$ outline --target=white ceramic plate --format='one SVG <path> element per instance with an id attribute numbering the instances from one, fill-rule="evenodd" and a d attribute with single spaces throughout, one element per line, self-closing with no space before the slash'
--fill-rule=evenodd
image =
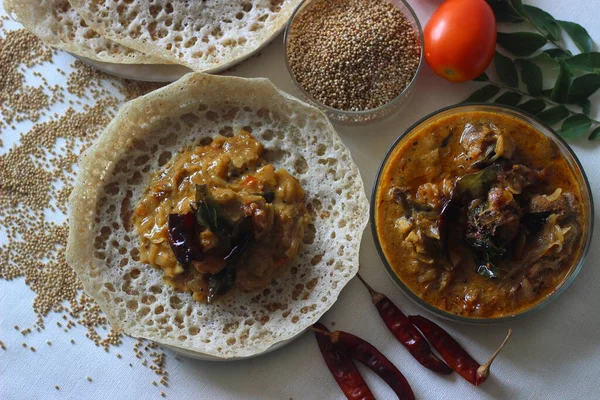
<path id="1" fill-rule="evenodd" d="M 285 346 L 290 343 L 304 333 L 307 330 L 304 330 L 297 335 L 293 337 L 275 344 L 263 352 L 261 353 L 250 356 L 242 357 L 222 358 L 211 355 L 182 348 L 176 346 L 168 345 L 161 345 L 183 356 L 199 360 L 206 361 L 217 361 L 221 362 L 228 361 L 235 361 L 248 359 L 260 356 L 271 352 L 281 348 Z"/>
<path id="2" fill-rule="evenodd" d="M 192 70 L 184 66 L 172 64 L 126 64 L 108 63 L 94 60 L 71 53 L 73 56 L 83 62 L 101 71 L 118 77 L 135 80 L 150 82 L 162 82 L 166 83 L 176 81 L 184 75 Z M 224 71 L 245 60 L 257 53 L 273 41 L 284 29 L 288 22 L 285 23 L 266 40 L 263 44 L 253 51 L 242 57 L 220 66 L 216 68 L 204 71 L 206 73 L 216 73 Z"/>

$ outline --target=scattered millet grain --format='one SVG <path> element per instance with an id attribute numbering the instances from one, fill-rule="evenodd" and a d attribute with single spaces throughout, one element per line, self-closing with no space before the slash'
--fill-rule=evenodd
<path id="1" fill-rule="evenodd" d="M 385 0 L 315 0 L 298 15 L 291 26 L 286 51 L 290 68 L 296 80 L 305 91 L 318 101 L 332 108 L 350 111 L 368 110 L 382 106 L 400 94 L 412 80 L 416 73 L 421 58 L 421 48 L 419 36 L 405 15 L 396 7 Z"/>
<path id="2" fill-rule="evenodd" d="M 1 30 L 0 35 L 0 228 L 5 235 L 0 243 L 0 278 L 9 281 L 23 276 L 26 285 L 35 293 L 32 312 L 37 316 L 35 328 L 38 332 L 45 328 L 45 317 L 50 311 L 62 314 L 65 326 L 60 322 L 55 323 L 66 332 L 77 325 L 87 328 L 86 337 L 104 349 L 122 344 L 121 330 L 111 328 L 97 304 L 82 292 L 82 283 L 64 259 L 69 227 L 66 222 L 67 201 L 72 189 L 79 154 L 92 143 L 114 116 L 119 106 L 126 100 L 132 99 L 159 87 L 161 85 L 128 81 L 106 75 L 78 61 L 73 62 L 70 68 L 73 72 L 58 71 L 60 77 L 44 77 L 45 71 L 57 71 L 44 65 L 42 73 L 30 70 L 51 61 L 57 53 L 25 30 L 7 31 Z M 28 75 L 36 75 L 37 86 L 28 86 Z M 19 131 L 17 122 L 31 121 L 26 130 Z M 22 329 L 17 325 L 13 326 L 25 336 L 32 332 L 31 328 Z M 51 106 L 63 104 L 60 112 L 49 112 Z M 87 100 L 85 105 L 74 97 Z M 53 213 L 54 218 L 48 218 L 48 212 Z M 8 137 L 11 145 L 5 148 Z M 24 341 L 21 346 L 28 348 Z"/>

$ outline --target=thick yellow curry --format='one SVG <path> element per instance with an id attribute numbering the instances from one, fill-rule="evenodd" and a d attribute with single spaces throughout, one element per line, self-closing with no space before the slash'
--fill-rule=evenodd
<path id="1" fill-rule="evenodd" d="M 454 314 L 471 317 L 498 317 L 515 314 L 530 308 L 554 292 L 574 266 L 582 247 L 582 228 L 581 193 L 578 183 L 556 144 L 529 125 L 509 116 L 490 112 L 474 111 L 441 118 L 422 128 L 397 147 L 384 166 L 376 195 L 376 222 L 377 232 L 385 257 L 397 275 L 411 291 L 431 305 Z"/>
<path id="2" fill-rule="evenodd" d="M 305 204 L 304 192 L 298 181 L 284 169 L 277 169 L 262 158 L 263 145 L 243 129 L 239 134 L 230 138 L 219 136 L 205 143 L 185 149 L 174 157 L 152 179 L 135 210 L 133 219 L 140 237 L 140 260 L 163 270 L 165 281 L 179 291 L 191 291 L 196 300 L 210 302 L 236 288 L 243 291 L 252 291 L 266 286 L 298 254 L 309 217 Z"/>

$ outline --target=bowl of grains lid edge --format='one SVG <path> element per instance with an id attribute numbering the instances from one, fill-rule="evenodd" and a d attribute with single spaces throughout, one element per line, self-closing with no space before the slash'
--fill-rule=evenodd
<path id="1" fill-rule="evenodd" d="M 335 120 L 368 121 L 383 118 L 399 108 L 407 98 L 423 64 L 423 30 L 414 10 L 405 0 L 338 0 L 331 2 L 324 0 L 304 0 L 295 9 L 284 32 L 284 47 L 286 66 L 295 85 L 306 98 Z M 395 68 L 377 72 L 377 61 L 399 61 L 404 61 Z M 385 46 L 389 50 L 397 50 L 402 57 L 393 58 L 394 52 L 383 55 L 392 59 L 377 58 L 381 51 L 377 44 Z M 355 36 L 349 36 L 350 32 L 344 30 L 353 21 L 355 27 L 374 27 L 357 32 Z M 358 101 L 345 107 L 342 103 L 350 100 L 358 95 Z M 388 80 L 389 73 L 399 72 L 398 76 Z M 339 34 L 328 38 L 326 33 L 334 31 Z M 348 6 L 354 7 L 349 12 L 340 14 Z M 319 26 L 317 32 L 310 28 Z M 399 14 L 400 18 L 388 19 Z M 365 85 L 364 79 L 371 82 Z M 388 12 L 391 5 L 393 13 Z M 372 55 L 377 56 L 374 63 Z M 356 48 L 348 48 L 348 44 Z M 388 18 L 375 18 L 383 16 Z"/>

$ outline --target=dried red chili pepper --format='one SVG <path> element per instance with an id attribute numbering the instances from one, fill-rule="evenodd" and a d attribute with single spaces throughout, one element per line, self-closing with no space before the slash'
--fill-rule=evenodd
<path id="1" fill-rule="evenodd" d="M 488 378 L 491 365 L 494 360 L 503 348 L 512 334 L 512 330 L 509 329 L 507 336 L 499 347 L 492 355 L 486 364 L 481 365 L 469 355 L 451 335 L 438 325 L 426 318 L 418 315 L 414 315 L 407 318 L 421 331 L 431 344 L 442 356 L 447 363 L 458 373 L 469 382 L 476 386 L 480 385 Z"/>
<path id="2" fill-rule="evenodd" d="M 168 237 L 169 243 L 177 261 L 184 266 L 193 261 L 203 261 L 202 247 L 196 232 L 196 223 L 194 215 L 191 211 L 185 214 L 169 214 L 168 219 Z"/>
<path id="3" fill-rule="evenodd" d="M 409 351 L 414 358 L 425 367 L 435 372 L 442 374 L 451 374 L 453 370 L 433 353 L 429 345 L 423 336 L 414 326 L 403 312 L 388 298 L 384 295 L 373 290 L 364 280 L 359 274 L 357 276 L 371 294 L 372 301 L 379 313 L 388 328 L 394 335 Z"/>
<path id="4" fill-rule="evenodd" d="M 327 336 L 333 344 L 339 344 L 348 355 L 364 364 L 371 369 L 383 379 L 392 389 L 401 400 L 414 400 L 415 398 L 412 390 L 407 380 L 394 364 L 372 345 L 364 340 L 356 336 L 346 332 L 340 331 L 330 332 L 313 328 L 314 332 Z"/>
<path id="5" fill-rule="evenodd" d="M 332 343 L 327 336 L 320 333 L 315 333 L 318 344 L 323 357 L 328 367 L 334 378 L 348 399 L 353 400 L 374 400 L 374 397 L 349 355 L 343 349 L 340 345 Z M 319 323 L 316 323 L 312 326 L 323 331 L 329 332 L 325 326 Z"/>

